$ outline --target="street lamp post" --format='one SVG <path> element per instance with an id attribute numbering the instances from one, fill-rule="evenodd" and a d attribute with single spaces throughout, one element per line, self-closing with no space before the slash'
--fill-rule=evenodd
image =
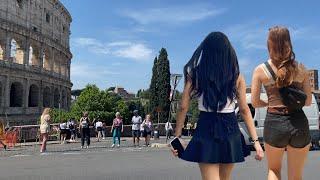
<path id="1" fill-rule="evenodd" d="M 171 82 L 172 88 L 173 86 L 172 93 L 170 99 L 170 111 L 168 119 L 169 123 L 171 121 L 172 107 L 172 105 L 175 99 L 175 91 L 178 84 L 182 78 L 182 74 L 171 74 L 170 80 L 171 78 Z"/>

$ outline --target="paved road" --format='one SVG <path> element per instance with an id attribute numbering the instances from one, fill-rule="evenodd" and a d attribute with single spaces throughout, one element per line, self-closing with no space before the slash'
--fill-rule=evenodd
<path id="1" fill-rule="evenodd" d="M 79 144 L 57 145 L 49 145 L 49 153 L 41 155 L 37 151 L 33 151 L 34 147 L 26 147 L 25 149 L 6 152 L 10 155 L 0 157 L 0 179 L 3 180 L 58 180 L 69 180 L 73 179 L 80 180 L 147 180 L 193 180 L 200 179 L 200 174 L 196 164 L 185 162 L 170 156 L 169 150 L 164 148 L 149 148 L 145 147 L 137 148 L 129 147 L 130 142 L 123 142 L 124 147 L 111 149 L 109 146 L 111 142 L 106 141 L 101 143 L 93 143 L 91 149 L 79 150 Z M 252 157 L 248 157 L 246 163 L 238 164 L 233 172 L 233 179 L 238 180 L 258 180 L 265 179 L 266 173 L 266 161 L 258 163 Z M 320 151 L 313 151 L 309 153 L 304 179 L 309 180 L 318 180 L 320 175 Z M 286 167 L 283 171 L 285 173 Z"/>

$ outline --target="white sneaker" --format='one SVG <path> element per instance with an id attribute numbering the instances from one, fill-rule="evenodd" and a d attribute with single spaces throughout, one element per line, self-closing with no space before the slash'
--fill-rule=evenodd
<path id="1" fill-rule="evenodd" d="M 117 147 L 119 148 L 120 146 L 118 143 Z"/>
<path id="2" fill-rule="evenodd" d="M 104 136 L 102 139 L 105 140 Z"/>
<path id="3" fill-rule="evenodd" d="M 85 147 L 81 146 L 81 150 L 82 149 Z"/>
<path id="4" fill-rule="evenodd" d="M 86 149 L 90 148 L 88 147 L 90 146 L 86 146 Z"/>
<path id="5" fill-rule="evenodd" d="M 113 143 L 111 147 L 114 148 L 115 147 L 115 143 L 114 145 Z"/>

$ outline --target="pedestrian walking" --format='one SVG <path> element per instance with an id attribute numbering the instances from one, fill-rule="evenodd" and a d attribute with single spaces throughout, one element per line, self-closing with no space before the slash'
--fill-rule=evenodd
<path id="1" fill-rule="evenodd" d="M 51 109 L 49 108 L 45 108 L 40 118 L 40 132 L 42 140 L 42 144 L 40 150 L 41 153 L 45 152 L 48 149 L 46 149 L 48 137 L 48 133 L 50 132 L 50 124 L 51 120 L 50 113 Z"/>
<path id="2" fill-rule="evenodd" d="M 60 136 L 60 142 L 61 144 L 65 144 L 66 142 L 67 132 L 68 134 L 67 123 L 65 122 L 63 122 L 59 124 Z"/>
<path id="3" fill-rule="evenodd" d="M 90 145 L 90 124 L 91 124 L 88 116 L 88 112 L 84 112 L 83 115 L 83 117 L 81 117 L 80 121 L 79 125 L 80 123 L 81 142 L 81 148 L 84 148 L 84 145 L 86 139 L 86 148 L 88 149 Z"/>
<path id="4" fill-rule="evenodd" d="M 95 124 L 95 128 L 97 133 L 97 142 L 99 142 L 101 140 L 102 136 L 103 124 L 99 118 L 98 120 Z"/>
<path id="5" fill-rule="evenodd" d="M 310 146 L 310 134 L 308 120 L 302 108 L 304 106 L 310 106 L 312 101 L 311 89 L 309 79 L 309 74 L 304 65 L 295 60 L 295 56 L 290 38 L 289 30 L 285 27 L 277 27 L 270 28 L 267 42 L 269 54 L 269 60 L 259 65 L 254 71 L 252 81 L 252 105 L 256 108 L 267 107 L 267 115 L 264 124 L 264 132 L 265 148 L 268 165 L 268 180 L 272 180 L 281 179 L 281 170 L 284 153 L 287 153 L 288 180 L 302 179 L 303 171 L 309 150 Z M 268 97 L 268 101 L 260 100 L 260 89 L 263 84 Z"/>
<path id="6" fill-rule="evenodd" d="M 132 118 L 132 130 L 133 144 L 134 148 L 136 146 L 136 142 L 137 142 L 137 146 L 139 146 L 140 136 L 140 127 L 142 123 L 142 119 L 141 116 L 138 115 L 138 110 L 135 110 L 133 111 L 134 115 Z"/>
<path id="7" fill-rule="evenodd" d="M 170 121 L 169 121 L 165 124 L 166 136 L 166 143 L 168 139 L 171 139 L 171 134 L 172 136 L 173 129 L 172 125 Z"/>
<path id="8" fill-rule="evenodd" d="M 75 142 L 76 140 L 75 141 L 76 137 L 76 124 L 74 120 L 75 119 L 69 119 L 69 121 L 67 123 L 67 127 L 69 128 L 70 134 L 70 140 L 71 142 Z"/>
<path id="9" fill-rule="evenodd" d="M 189 106 L 192 97 L 197 98 L 200 112 L 196 131 L 183 153 L 179 154 L 177 150 L 172 150 L 173 154 L 184 160 L 198 163 L 203 180 L 222 179 L 229 180 L 233 168 L 235 163 L 243 162 L 245 156 L 249 155 L 250 152 L 241 137 L 241 133 L 239 128 L 235 114 L 235 100 L 239 105 L 241 114 L 246 124 L 248 130 L 253 140 L 253 145 L 257 152 L 256 159 L 261 160 L 264 155 L 257 136 L 251 113 L 246 101 L 246 87 L 244 77 L 239 74 L 239 70 L 238 61 L 234 50 L 226 35 L 220 32 L 213 32 L 208 35 L 196 50 L 184 69 L 185 84 L 180 107 L 177 116 L 177 120 L 175 134 L 177 138 L 181 137 L 182 132 Z"/>
<path id="10" fill-rule="evenodd" d="M 117 112 L 115 116 L 117 117 L 113 120 L 112 128 L 111 126 L 111 132 L 113 136 L 113 143 L 111 147 L 115 147 L 116 141 L 118 138 L 118 143 L 117 147 L 120 147 L 121 135 L 121 134 L 123 131 L 123 122 L 122 118 L 120 114 L 120 112 Z"/>
<path id="11" fill-rule="evenodd" d="M 149 113 L 147 116 L 146 114 L 146 119 L 144 120 L 144 124 L 142 125 L 144 125 L 145 141 L 146 144 L 145 144 L 147 147 L 151 145 L 150 144 L 151 133 L 153 130 L 153 124 L 151 120 L 151 116 Z"/>
<path id="12" fill-rule="evenodd" d="M 1 140 L 5 139 L 5 132 L 6 134 L 3 121 L 1 118 L 0 123 L 0 143 L 3 147 L 5 151 L 7 149 L 7 145 Z"/>
<path id="13" fill-rule="evenodd" d="M 106 130 L 107 126 L 106 128 L 106 123 L 107 122 L 103 121 L 102 132 L 103 138 L 101 139 L 105 140 L 106 136 Z"/>
<path id="14" fill-rule="evenodd" d="M 142 137 L 145 138 L 145 142 L 146 140 L 146 138 L 144 129 L 144 125 L 145 121 L 143 121 L 140 126 L 140 134 L 142 139 Z"/>

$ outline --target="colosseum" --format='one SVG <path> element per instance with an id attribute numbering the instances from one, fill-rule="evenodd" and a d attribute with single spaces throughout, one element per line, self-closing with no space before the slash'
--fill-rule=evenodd
<path id="1" fill-rule="evenodd" d="M 70 106 L 71 96 L 70 66 L 72 56 L 69 45 L 71 16 L 67 10 L 59 0 L 0 0 L 0 118 L 11 125 L 32 124 L 36 123 L 44 107 L 60 108 L 68 110 Z"/>

